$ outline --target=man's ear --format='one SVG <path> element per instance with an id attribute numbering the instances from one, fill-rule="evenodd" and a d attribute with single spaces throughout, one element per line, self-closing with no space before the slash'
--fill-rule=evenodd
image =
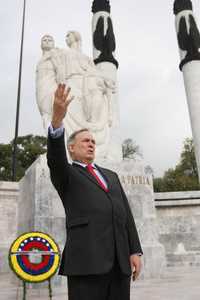
<path id="1" fill-rule="evenodd" d="M 68 146 L 68 150 L 71 156 L 72 153 L 73 155 L 74 149 L 74 144 L 69 144 Z"/>

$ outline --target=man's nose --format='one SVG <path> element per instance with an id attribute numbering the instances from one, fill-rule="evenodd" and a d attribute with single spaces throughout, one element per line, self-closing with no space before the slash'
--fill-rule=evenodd
<path id="1" fill-rule="evenodd" d="M 94 146 L 93 142 L 91 141 L 89 141 L 89 146 L 93 148 Z"/>

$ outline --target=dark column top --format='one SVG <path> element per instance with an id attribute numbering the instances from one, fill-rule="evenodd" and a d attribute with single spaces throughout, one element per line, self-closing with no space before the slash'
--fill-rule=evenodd
<path id="1" fill-rule="evenodd" d="M 109 13 L 110 13 L 110 4 L 109 0 L 94 0 L 92 6 L 92 12 L 95 13 L 99 12 L 100 11 L 105 11 Z"/>
<path id="2" fill-rule="evenodd" d="M 189 0 L 175 0 L 174 5 L 174 14 L 176 15 L 182 11 L 185 10 L 193 10 L 192 2 Z"/>

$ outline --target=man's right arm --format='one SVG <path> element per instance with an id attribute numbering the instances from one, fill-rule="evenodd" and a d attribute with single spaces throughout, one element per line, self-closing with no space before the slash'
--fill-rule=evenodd
<path id="1" fill-rule="evenodd" d="M 62 197 L 68 181 L 68 170 L 69 164 L 68 164 L 66 152 L 64 140 L 64 129 L 62 125 L 63 119 L 66 114 L 68 106 L 72 100 L 68 98 L 70 90 L 69 87 L 65 92 L 65 85 L 59 84 L 57 89 L 55 93 L 53 108 L 52 122 L 49 128 L 48 136 L 47 149 L 47 160 L 50 171 L 51 179 L 60 196 Z"/>

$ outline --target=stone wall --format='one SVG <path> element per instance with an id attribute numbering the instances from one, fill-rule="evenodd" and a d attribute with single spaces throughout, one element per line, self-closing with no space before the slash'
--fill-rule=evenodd
<path id="1" fill-rule="evenodd" d="M 193 191 L 189 192 L 182 192 L 160 193 L 155 193 L 155 203 L 158 223 L 159 225 L 159 238 L 160 242 L 164 245 L 166 253 L 167 265 L 169 266 L 173 266 L 194 265 L 199 266 L 200 264 L 200 191 Z"/>
<path id="2" fill-rule="evenodd" d="M 32 165 L 26 172 L 25 176 L 21 180 L 19 184 L 20 188 L 19 213 L 19 217 L 18 232 L 19 234 L 29 230 L 40 231 L 47 233 L 54 237 L 57 242 L 62 247 L 65 241 L 65 218 L 64 209 L 62 205 L 61 201 L 56 191 L 53 187 L 50 181 L 49 171 L 47 167 L 46 155 L 41 155 Z"/>
<path id="3" fill-rule="evenodd" d="M 8 256 L 8 252 L 10 247 L 12 243 L 17 237 L 18 223 L 18 209 L 19 191 L 19 187 L 18 183 L 12 182 L 2 182 L 1 180 L 0 185 L 0 274 L 9 272 Z"/>
<path id="4" fill-rule="evenodd" d="M 50 233 L 56 240 L 62 248 L 64 243 L 65 237 L 64 233 L 65 223 L 64 213 L 61 202 L 53 187 L 49 186 L 49 179 L 48 175 L 42 166 L 44 164 L 39 161 L 31 169 L 27 170 L 26 175 L 19 183 L 7 182 L 0 182 L 0 235 L 1 239 L 0 248 L 0 273 L 7 272 L 9 268 L 7 259 L 10 246 L 16 237 L 24 231 L 33 230 L 40 230 Z M 167 266 L 200 265 L 200 191 L 194 191 L 190 192 L 156 193 L 154 195 L 159 237 L 159 241 L 164 247 L 166 254 Z M 130 192 L 129 181 L 124 183 L 129 197 Z M 135 214 L 136 220 L 142 219 Z M 133 198 L 133 205 L 137 204 Z M 139 184 L 136 190 L 141 189 Z M 140 211 L 137 208 L 136 212 Z M 141 231 L 138 223 L 139 230 Z"/>

